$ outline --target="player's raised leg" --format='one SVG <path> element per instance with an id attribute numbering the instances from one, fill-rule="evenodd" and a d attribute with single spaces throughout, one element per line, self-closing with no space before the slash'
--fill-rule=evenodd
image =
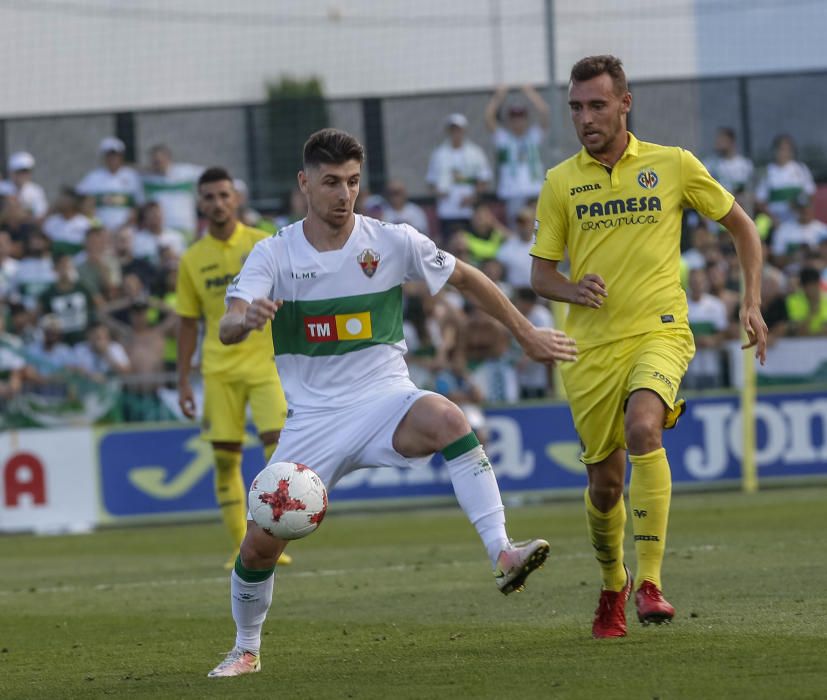
<path id="1" fill-rule="evenodd" d="M 461 410 L 445 397 L 431 394 L 418 399 L 396 428 L 393 439 L 394 449 L 405 457 L 415 458 L 441 451 L 445 461 L 458 502 L 482 540 L 494 569 L 498 588 L 505 594 L 521 590 L 528 575 L 542 564 L 548 556 L 549 544 L 541 539 L 512 544 L 506 532 L 504 509 L 496 479 L 489 460 Z"/>
<path id="2" fill-rule="evenodd" d="M 267 534 L 252 521 L 248 521 L 246 533 L 231 578 L 231 595 L 232 613 L 237 629 L 235 645 L 222 662 L 209 673 L 208 677 L 228 677 L 257 672 L 261 669 L 260 659 L 261 631 L 273 597 L 276 563 L 288 542 Z"/>
<path id="3" fill-rule="evenodd" d="M 626 520 L 626 511 L 623 494 L 625 471 L 625 451 L 617 448 L 610 456 L 598 463 L 586 465 L 589 483 L 585 495 L 585 501 L 588 531 L 596 559 L 601 566 L 602 588 L 593 623 L 592 633 L 595 638 L 625 637 L 627 631 L 625 609 L 632 587 L 632 581 L 623 559 L 623 542 Z"/>
<path id="4" fill-rule="evenodd" d="M 638 617 L 641 622 L 654 623 L 669 622 L 674 616 L 674 608 L 662 595 L 661 571 L 664 553 L 671 496 L 671 472 L 662 443 L 662 431 L 667 409 L 660 396 L 652 391 L 644 389 L 632 393 L 627 404 L 625 427 L 632 468 L 629 494 L 633 517 L 633 527 L 638 566 L 637 570 L 638 588 L 635 595 Z"/>

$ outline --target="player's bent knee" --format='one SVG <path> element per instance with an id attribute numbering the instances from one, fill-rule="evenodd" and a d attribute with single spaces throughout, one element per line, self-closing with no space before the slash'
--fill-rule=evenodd
<path id="1" fill-rule="evenodd" d="M 240 554 L 242 563 L 246 568 L 254 570 L 261 570 L 273 567 L 286 546 L 286 541 L 270 536 L 252 521 L 248 521 L 247 531 L 240 547 Z"/>
<path id="2" fill-rule="evenodd" d="M 628 423 L 626 427 L 626 440 L 629 451 L 633 454 L 645 454 L 661 448 L 662 430 L 662 426 L 650 420 L 638 420 L 633 422 Z"/>

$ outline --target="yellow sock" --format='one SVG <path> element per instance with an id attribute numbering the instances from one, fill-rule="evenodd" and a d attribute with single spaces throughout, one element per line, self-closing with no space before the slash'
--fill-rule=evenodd
<path id="1" fill-rule="evenodd" d="M 638 563 L 637 574 L 638 585 L 647 579 L 661 589 L 661 569 L 665 546 L 671 495 L 671 473 L 665 450 L 661 448 L 648 454 L 630 456 L 632 467 L 630 486 L 630 504 L 633 516 L 633 530 Z"/>
<path id="2" fill-rule="evenodd" d="M 586 488 L 585 499 L 588 529 L 592 544 L 595 550 L 595 556 L 601 567 L 602 572 L 603 586 L 605 590 L 618 591 L 622 590 L 627 580 L 623 562 L 623 543 L 626 518 L 626 509 L 623 497 L 606 513 L 601 512 L 593 505 Z"/>
<path id="3" fill-rule="evenodd" d="M 277 446 L 277 442 L 271 443 L 262 445 L 265 458 L 265 463 L 269 463 L 270 459 L 272 456 Z"/>
<path id="4" fill-rule="evenodd" d="M 242 452 L 215 449 L 214 453 L 215 463 L 215 487 L 216 499 L 220 508 L 223 521 L 232 539 L 234 547 L 238 550 L 246 531 L 247 498 L 241 471 Z"/>

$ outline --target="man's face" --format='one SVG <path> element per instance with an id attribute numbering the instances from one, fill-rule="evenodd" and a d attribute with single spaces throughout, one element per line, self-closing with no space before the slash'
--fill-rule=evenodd
<path id="1" fill-rule="evenodd" d="M 734 144 L 728 133 L 719 131 L 716 135 L 714 150 L 719 156 L 724 157 L 729 156 L 734 150 Z"/>
<path id="2" fill-rule="evenodd" d="M 171 158 L 169 153 L 164 149 L 156 149 L 150 152 L 150 165 L 153 172 L 157 174 L 165 175 L 171 163 Z"/>
<path id="3" fill-rule="evenodd" d="M 508 127 L 511 132 L 519 136 L 525 133 L 528 129 L 529 125 L 529 121 L 527 112 L 520 112 L 518 113 L 510 113 L 508 117 Z"/>
<path id="4" fill-rule="evenodd" d="M 597 156 L 609 151 L 626 126 L 626 117 L 631 107 L 631 95 L 628 91 L 621 95 L 616 94 L 611 77 L 605 73 L 586 81 L 571 83 L 569 89 L 569 103 L 572 120 L 579 140 L 590 154 Z"/>
<path id="5" fill-rule="evenodd" d="M 207 183 L 199 186 L 199 208 L 204 214 L 210 223 L 218 226 L 223 225 L 233 218 L 238 207 L 238 195 L 231 181 L 227 180 L 221 180 L 216 182 Z"/>
<path id="6" fill-rule="evenodd" d="M 110 172 L 115 173 L 120 169 L 124 162 L 124 157 L 122 153 L 117 151 L 107 151 L 102 158 L 105 166 Z"/>
<path id="7" fill-rule="evenodd" d="M 361 170 L 361 163 L 354 159 L 341 164 L 322 164 L 309 167 L 299 173 L 299 185 L 307 199 L 309 208 L 315 215 L 333 228 L 341 228 L 352 218 L 355 203 L 359 193 Z"/>
<path id="8" fill-rule="evenodd" d="M 454 148 L 459 148 L 464 143 L 465 129 L 457 125 L 450 125 L 447 129 L 448 136 L 451 143 Z"/>
<path id="9" fill-rule="evenodd" d="M 27 183 L 32 180 L 32 171 L 28 169 L 22 170 L 16 170 L 11 173 L 11 179 L 14 183 L 16 187 L 20 188 Z"/>

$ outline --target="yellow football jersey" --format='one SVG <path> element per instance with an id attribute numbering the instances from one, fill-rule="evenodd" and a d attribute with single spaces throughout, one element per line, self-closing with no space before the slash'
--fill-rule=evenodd
<path id="1" fill-rule="evenodd" d="M 676 324 L 685 326 L 687 322 L 687 303 L 680 279 L 680 239 L 683 208 L 694 208 L 708 218 L 719 220 L 730 212 L 734 199 L 707 171 L 697 158 L 687 150 L 638 141 L 630 132 L 628 145 L 620 160 L 610 169 L 592 157 L 585 149 L 548 171 L 538 204 L 535 242 L 530 253 L 539 258 L 561 261 L 567 249 L 571 267 L 570 280 L 577 281 L 587 273 L 599 274 L 605 282 L 608 296 L 599 310 L 571 303 L 566 328 L 582 349 Z"/>
<path id="2" fill-rule="evenodd" d="M 261 376 L 263 372 L 274 372 L 274 351 L 269 321 L 263 332 L 254 331 L 241 343 L 225 346 L 219 340 L 219 323 L 225 312 L 225 295 L 227 286 L 240 271 L 244 262 L 256 243 L 271 234 L 238 223 L 231 236 L 224 242 L 207 234 L 186 250 L 180 261 L 176 289 L 176 309 L 180 316 L 192 318 L 204 318 L 206 326 L 202 349 L 202 375 L 220 375 L 228 378 Z"/>

